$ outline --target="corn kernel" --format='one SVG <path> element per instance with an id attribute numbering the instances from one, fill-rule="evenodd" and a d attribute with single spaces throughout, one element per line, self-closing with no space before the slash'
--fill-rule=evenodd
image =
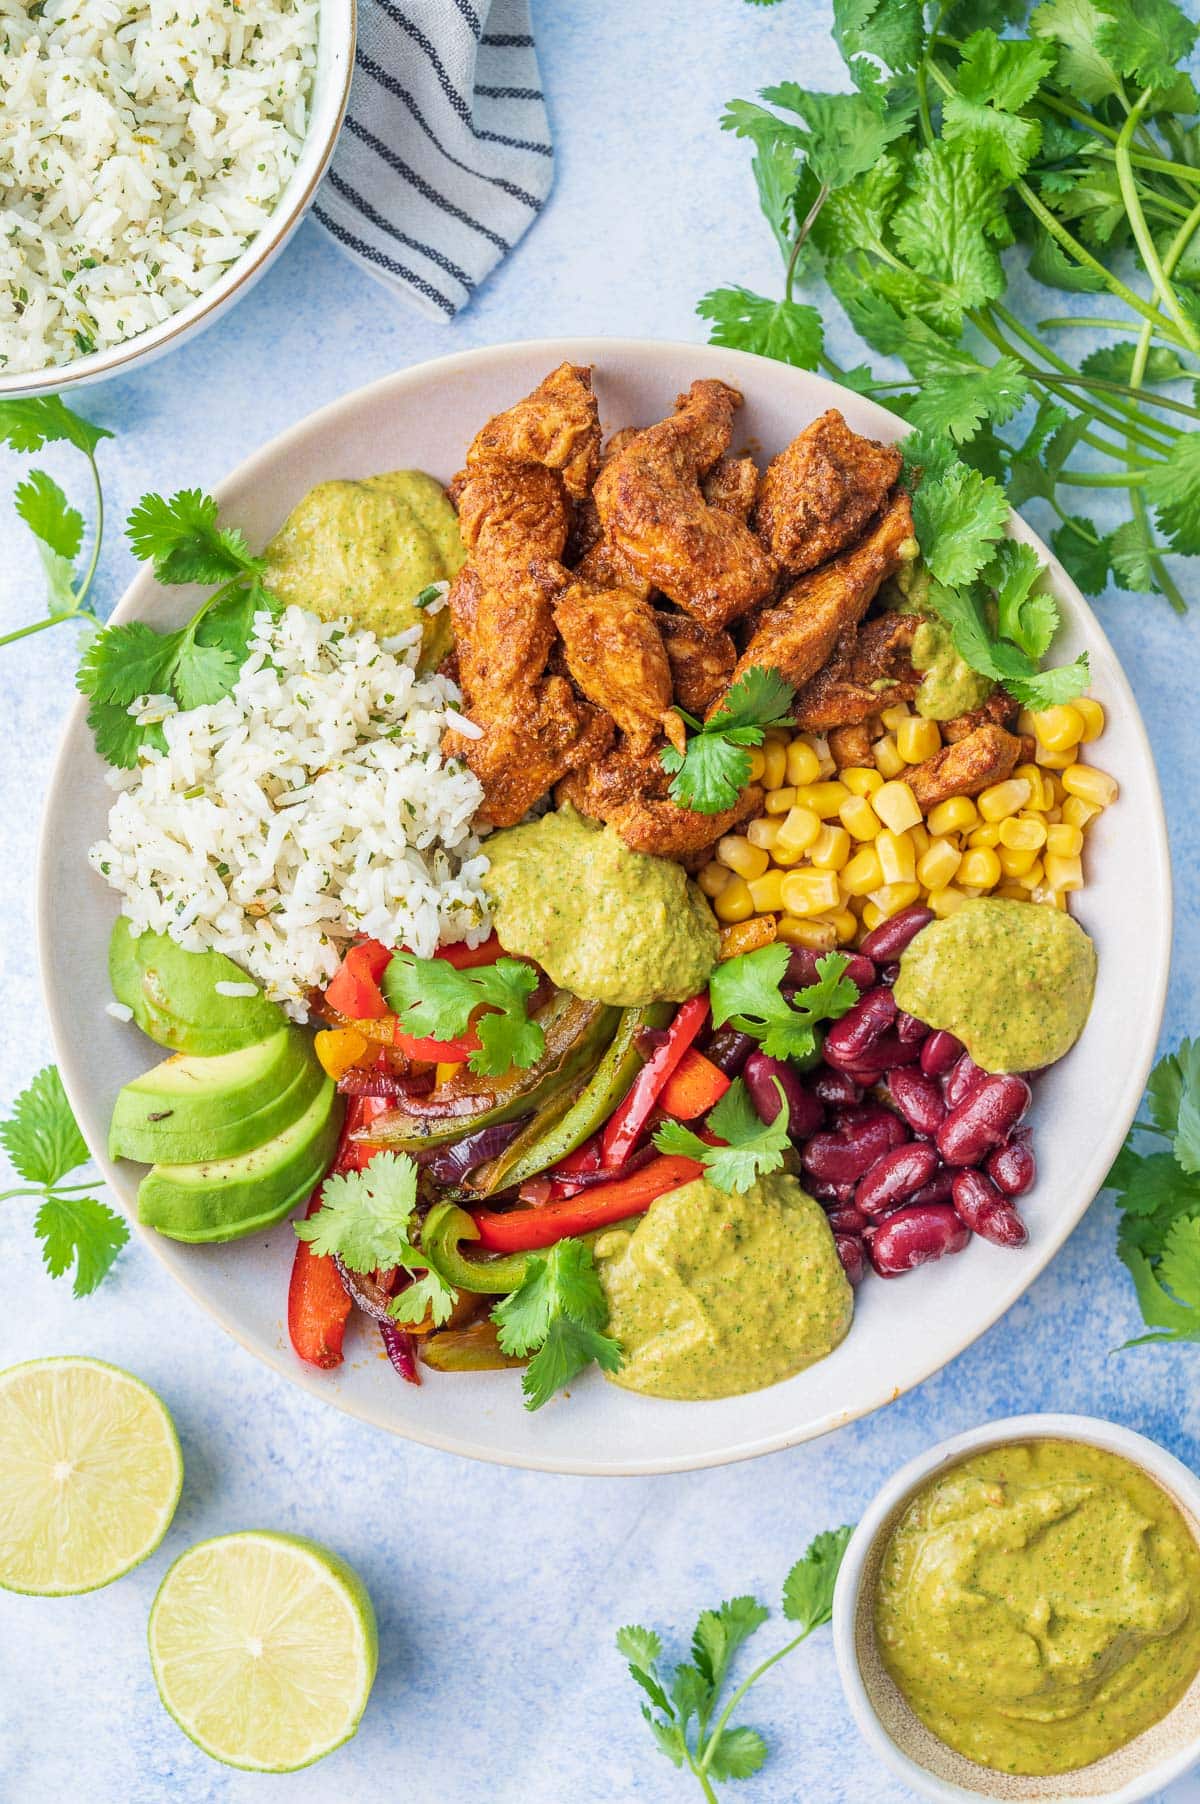
<path id="1" fill-rule="evenodd" d="M 1017 767 L 1013 774 L 1016 779 L 1027 781 L 1030 785 L 1030 798 L 1028 808 L 1042 812 L 1052 804 L 1052 793 L 1048 790 L 1044 776 L 1039 766 L 1033 763 L 1025 763 Z"/>
<path id="2" fill-rule="evenodd" d="M 1053 750 L 1043 747 L 1039 742 L 1036 752 L 1037 763 L 1045 770 L 1064 770 L 1076 760 L 1076 747 L 1059 750 Z"/>
<path id="3" fill-rule="evenodd" d="M 1044 883 L 1044 869 L 1042 860 L 1038 858 L 1027 872 L 1021 874 L 1014 880 L 1029 893 L 1035 890 Z"/>
<path id="4" fill-rule="evenodd" d="M 952 886 L 948 886 L 930 892 L 927 898 L 927 904 L 938 918 L 946 918 L 958 910 L 966 899 L 962 891 Z"/>
<path id="5" fill-rule="evenodd" d="M 780 823 L 775 848 L 776 853 L 802 853 L 816 840 L 822 829 L 821 817 L 810 808 L 793 806 Z"/>
<path id="6" fill-rule="evenodd" d="M 885 825 L 895 833 L 900 833 L 922 821 L 922 812 L 909 785 L 901 781 L 888 781 L 872 796 L 872 807 Z"/>
<path id="7" fill-rule="evenodd" d="M 914 715 L 902 719 L 895 728 L 897 750 L 906 763 L 917 764 L 931 757 L 941 749 L 941 735 L 936 722 Z"/>
<path id="8" fill-rule="evenodd" d="M 917 880 L 926 890 L 933 891 L 943 888 L 953 880 L 963 857 L 957 846 L 949 838 L 936 838 L 931 841 L 929 848 L 918 861 L 916 867 Z"/>
<path id="9" fill-rule="evenodd" d="M 1008 879 L 998 885 L 992 893 L 994 897 L 1001 899 L 1027 902 L 1030 898 L 1025 889 L 1014 879 Z"/>
<path id="10" fill-rule="evenodd" d="M 764 730 L 764 744 L 777 743 L 784 746 L 785 752 L 791 736 L 788 728 L 783 726 L 772 726 Z"/>
<path id="11" fill-rule="evenodd" d="M 750 821 L 744 830 L 747 838 L 753 846 L 772 852 L 776 843 L 781 824 L 776 818 L 759 817 Z"/>
<path id="12" fill-rule="evenodd" d="M 917 902 L 921 896 L 920 886 L 914 881 L 889 884 L 871 893 L 870 901 L 878 911 L 881 919 L 886 919 Z"/>
<path id="13" fill-rule="evenodd" d="M 782 908 L 782 886 L 785 874 L 779 870 L 770 870 L 760 877 L 749 880 L 747 885 L 757 914 L 777 911 Z"/>
<path id="14" fill-rule="evenodd" d="M 855 853 L 839 873 L 840 885 L 843 892 L 850 896 L 864 896 L 883 885 L 884 879 L 878 855 L 873 844 L 868 844 Z"/>
<path id="15" fill-rule="evenodd" d="M 750 843 L 745 837 L 738 835 L 726 835 L 718 841 L 715 854 L 716 860 L 745 880 L 760 876 L 767 870 L 770 861 L 766 850 Z"/>
<path id="16" fill-rule="evenodd" d="M 1013 852 L 1036 851 L 1046 842 L 1047 830 L 1044 820 L 1040 816 L 1025 813 L 1008 817 L 999 823 L 999 844 Z"/>
<path id="17" fill-rule="evenodd" d="M 882 712 L 880 717 L 884 726 L 891 732 L 897 731 L 901 724 L 909 719 L 911 711 L 906 703 L 902 702 L 890 707 Z"/>
<path id="18" fill-rule="evenodd" d="M 884 779 L 876 769 L 863 766 L 849 766 L 840 771 L 840 779 L 851 791 L 853 795 L 868 798 L 881 787 Z"/>
<path id="19" fill-rule="evenodd" d="M 957 880 L 960 886 L 988 890 L 994 887 L 1003 875 L 999 857 L 989 846 L 971 847 L 964 855 L 957 874 Z"/>
<path id="20" fill-rule="evenodd" d="M 956 796 L 938 804 L 931 810 L 926 823 L 930 832 L 937 838 L 952 833 L 968 831 L 978 823 L 978 812 L 972 799 L 965 796 Z"/>
<path id="21" fill-rule="evenodd" d="M 1039 744 L 1047 750 L 1056 752 L 1072 748 L 1080 743 L 1085 729 L 1084 719 L 1077 709 L 1067 702 L 1034 714 L 1034 732 Z"/>
<path id="22" fill-rule="evenodd" d="M 1101 811 L 1098 805 L 1088 802 L 1077 796 L 1069 795 L 1061 808 L 1063 822 L 1084 830 Z"/>
<path id="23" fill-rule="evenodd" d="M 764 762 L 762 781 L 764 787 L 769 791 L 781 787 L 785 781 L 787 756 L 785 746 L 778 739 L 769 739 L 764 741 L 762 749 Z"/>
<path id="24" fill-rule="evenodd" d="M 854 940 L 857 934 L 859 923 L 853 912 L 847 907 L 842 907 L 826 917 L 834 927 L 839 944 L 848 944 Z"/>
<path id="25" fill-rule="evenodd" d="M 723 961 L 734 958 L 772 943 L 776 936 L 776 922 L 773 914 L 753 916 L 742 922 L 730 924 L 721 928 L 718 960 Z"/>
<path id="26" fill-rule="evenodd" d="M 764 800 L 764 807 L 767 814 L 773 816 L 786 814 L 795 803 L 796 789 L 792 786 L 783 786 L 767 790 Z"/>
<path id="27" fill-rule="evenodd" d="M 756 782 L 761 781 L 765 767 L 765 757 L 762 749 L 756 747 L 749 750 L 750 767 L 749 772 L 749 781 Z"/>
<path id="28" fill-rule="evenodd" d="M 881 830 L 881 822 L 865 796 L 853 793 L 839 808 L 839 818 L 846 829 L 857 841 L 871 841 Z"/>
<path id="29" fill-rule="evenodd" d="M 874 902 L 867 900 L 863 906 L 861 919 L 863 927 L 867 932 L 871 932 L 887 918 Z"/>
<path id="30" fill-rule="evenodd" d="M 809 849 L 809 860 L 814 867 L 835 872 L 844 867 L 850 857 L 851 849 L 850 837 L 844 827 L 825 824 Z"/>
<path id="31" fill-rule="evenodd" d="M 1028 709 L 1022 709 L 1018 717 L 1015 730 L 1019 735 L 1027 737 L 1036 737 L 1036 715 Z"/>
<path id="32" fill-rule="evenodd" d="M 1076 858 L 1081 854 L 1083 845 L 1083 834 L 1080 828 L 1064 823 L 1050 826 L 1047 834 L 1046 845 L 1047 853 L 1053 856 L 1067 858 Z"/>
<path id="33" fill-rule="evenodd" d="M 886 781 L 897 777 L 908 768 L 900 755 L 893 737 L 888 735 L 875 742 L 872 748 L 877 770 Z"/>
<path id="34" fill-rule="evenodd" d="M 354 1028 L 322 1029 L 314 1036 L 314 1047 L 319 1063 L 328 1076 L 336 1081 L 364 1055 L 368 1048 L 368 1040 Z"/>
<path id="35" fill-rule="evenodd" d="M 1081 860 L 1077 857 L 1062 857 L 1047 853 L 1044 860 L 1045 878 L 1050 887 L 1058 891 L 1072 890 L 1081 888 L 1083 884 L 1083 876 Z"/>
<path id="36" fill-rule="evenodd" d="M 998 822 L 1027 806 L 1031 797 L 1031 787 L 1027 780 L 1011 778 L 1005 781 L 989 786 L 977 797 L 977 809 L 985 821 Z"/>
<path id="37" fill-rule="evenodd" d="M 1061 780 L 1063 789 L 1070 795 L 1078 797 L 1101 808 L 1106 807 L 1116 800 L 1120 788 L 1112 777 L 1092 766 L 1077 762 L 1065 769 Z"/>
<path id="38" fill-rule="evenodd" d="M 919 822 L 907 831 L 907 835 L 913 845 L 915 854 L 918 859 L 924 855 L 932 842 L 932 838 L 923 822 Z"/>
<path id="39" fill-rule="evenodd" d="M 811 735 L 811 741 L 819 762 L 819 774 L 821 778 L 836 777 L 838 768 L 836 762 L 831 754 L 826 736 L 822 735 Z"/>
<path id="40" fill-rule="evenodd" d="M 713 860 L 706 864 L 699 872 L 697 882 L 703 894 L 711 899 L 715 899 L 727 885 L 733 873 L 727 867 Z"/>
<path id="41" fill-rule="evenodd" d="M 1101 735 L 1106 725 L 1106 717 L 1104 708 L 1099 702 L 1089 697 L 1077 698 L 1073 705 L 1084 721 L 1084 730 L 1081 743 L 1090 743 Z"/>
<path id="42" fill-rule="evenodd" d="M 771 854 L 773 863 L 780 868 L 788 869 L 803 862 L 806 856 L 806 848 L 796 846 L 789 842 L 777 839 Z"/>
<path id="43" fill-rule="evenodd" d="M 793 945 L 799 945 L 818 952 L 832 951 L 837 943 L 837 929 L 832 919 L 818 920 L 788 915 L 784 915 L 778 922 L 777 937 Z"/>
<path id="44" fill-rule="evenodd" d="M 906 834 L 899 834 L 888 828 L 881 831 L 874 844 L 886 885 L 909 884 L 915 880 L 915 849 Z"/>
<path id="45" fill-rule="evenodd" d="M 1038 857 L 1038 848 L 1013 849 L 1002 844 L 995 850 L 1001 870 L 1006 877 L 1015 878 L 1030 872 Z"/>
<path id="46" fill-rule="evenodd" d="M 994 822 L 984 822 L 972 830 L 966 837 L 966 843 L 968 847 L 995 848 L 999 842 L 999 824 Z"/>
<path id="47" fill-rule="evenodd" d="M 746 881 L 739 875 L 734 875 L 713 901 L 713 911 L 720 922 L 727 923 L 746 921 L 755 911 L 752 897 Z"/>
<path id="48" fill-rule="evenodd" d="M 788 872 L 782 881 L 782 904 L 787 913 L 801 917 L 819 914 L 839 906 L 838 878 L 834 871 L 805 869 Z"/>
<path id="49" fill-rule="evenodd" d="M 791 741 L 787 749 L 786 766 L 786 780 L 792 786 L 813 784 L 820 777 L 820 761 L 811 744 L 801 736 Z"/>
<path id="50" fill-rule="evenodd" d="M 1043 774 L 1043 780 L 1045 799 L 1045 812 L 1048 819 L 1052 817 L 1055 809 L 1060 808 L 1067 794 L 1063 786 L 1061 777 L 1046 770 Z"/>

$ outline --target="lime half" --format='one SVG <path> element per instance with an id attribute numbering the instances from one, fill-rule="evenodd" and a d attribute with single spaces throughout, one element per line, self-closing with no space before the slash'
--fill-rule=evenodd
<path id="1" fill-rule="evenodd" d="M 355 1572 L 336 1555 L 310 1541 L 284 1534 L 252 1530 L 199 1543 L 183 1554 L 167 1572 L 151 1610 L 148 1633 L 151 1659 L 162 1702 L 184 1732 L 206 1753 L 232 1766 L 271 1772 L 293 1771 L 330 1753 L 355 1733 L 369 1696 L 377 1665 L 377 1631 L 371 1600 Z"/>
<path id="2" fill-rule="evenodd" d="M 174 1514 L 182 1486 L 183 1462 L 173 1422 L 162 1401 L 148 1386 L 122 1369 L 87 1357 L 58 1357 L 27 1362 L 0 1372 L 0 1585 L 19 1592 L 42 1595 L 71 1595 L 107 1585 L 146 1558 L 159 1544 Z"/>

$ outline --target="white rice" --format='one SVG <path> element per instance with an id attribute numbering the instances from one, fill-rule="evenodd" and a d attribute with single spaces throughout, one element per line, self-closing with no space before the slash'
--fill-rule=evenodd
<path id="1" fill-rule="evenodd" d="M 233 695 L 215 704 L 167 715 L 162 724 L 168 750 L 147 749 L 139 769 L 108 774 L 119 794 L 109 814 L 108 837 L 90 849 L 89 861 L 121 895 L 135 931 L 166 931 L 188 950 L 215 948 L 242 965 L 295 1020 L 307 1019 L 307 992 L 329 980 L 349 939 L 361 933 L 429 957 L 440 941 L 478 943 L 491 928 L 480 882 L 488 864 L 470 824 L 483 792 L 467 766 L 440 758 L 440 738 L 462 698 L 453 681 L 436 674 L 418 677 L 414 668 L 421 631 L 414 627 L 395 654 L 384 650 L 374 635 L 290 606 L 277 623 L 263 613 Z"/>
<path id="2" fill-rule="evenodd" d="M 0 0 L 0 369 L 25 372 L 69 362 L 84 352 L 117 344 L 166 319 L 212 285 L 264 226 L 291 175 L 306 132 L 316 53 L 319 0 L 47 0 L 39 10 L 27 0 Z"/>

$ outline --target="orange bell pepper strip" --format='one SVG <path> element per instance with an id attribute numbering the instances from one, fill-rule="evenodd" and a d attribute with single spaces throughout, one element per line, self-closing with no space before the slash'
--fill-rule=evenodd
<path id="1" fill-rule="evenodd" d="M 689 1047 L 665 1085 L 658 1098 L 659 1105 L 666 1115 L 682 1121 L 691 1121 L 703 1115 L 718 1102 L 730 1087 L 731 1079 L 695 1047 Z"/>
<path id="2" fill-rule="evenodd" d="M 657 1047 L 639 1073 L 624 1100 L 611 1116 L 604 1130 L 602 1143 L 603 1169 L 617 1168 L 629 1158 L 668 1080 L 703 1027 L 709 1012 L 708 994 L 704 993 L 682 1004 L 667 1032 L 665 1040 Z"/>
<path id="3" fill-rule="evenodd" d="M 644 1212 L 655 1198 L 704 1174 L 701 1163 L 680 1155 L 668 1155 L 657 1158 L 625 1178 L 587 1188 L 573 1196 L 535 1208 L 507 1211 L 472 1211 L 479 1234 L 479 1245 L 483 1250 L 507 1253 L 535 1250 L 574 1236 L 586 1234 Z"/>
<path id="4" fill-rule="evenodd" d="M 393 953 L 376 940 L 367 939 L 349 947 L 344 956 L 340 967 L 326 988 L 325 997 L 330 1006 L 341 1014 L 357 1020 L 379 1019 L 391 1013 L 380 989 L 380 981 Z"/>
<path id="5" fill-rule="evenodd" d="M 302 1240 L 297 1242 L 289 1287 L 287 1316 L 289 1336 L 294 1350 L 301 1359 L 320 1368 L 330 1369 L 342 1364 L 344 1330 L 352 1305 L 331 1256 L 314 1253 L 310 1244 Z M 317 1186 L 305 1214 L 311 1217 L 322 1205 L 322 1186 Z"/>

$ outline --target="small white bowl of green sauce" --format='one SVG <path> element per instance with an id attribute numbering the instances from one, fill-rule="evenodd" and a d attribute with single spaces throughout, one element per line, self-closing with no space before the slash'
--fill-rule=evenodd
<path id="1" fill-rule="evenodd" d="M 1138 1804 L 1200 1762 L 1200 1479 L 1166 1450 L 1131 1430 L 1096 1418 L 1045 1413 L 983 1425 L 931 1448 L 897 1472 L 872 1501 L 849 1543 L 834 1599 L 833 1628 L 841 1682 L 857 1724 L 875 1753 L 914 1792 L 932 1800 L 1081 1800 L 1088 1804 Z"/>

